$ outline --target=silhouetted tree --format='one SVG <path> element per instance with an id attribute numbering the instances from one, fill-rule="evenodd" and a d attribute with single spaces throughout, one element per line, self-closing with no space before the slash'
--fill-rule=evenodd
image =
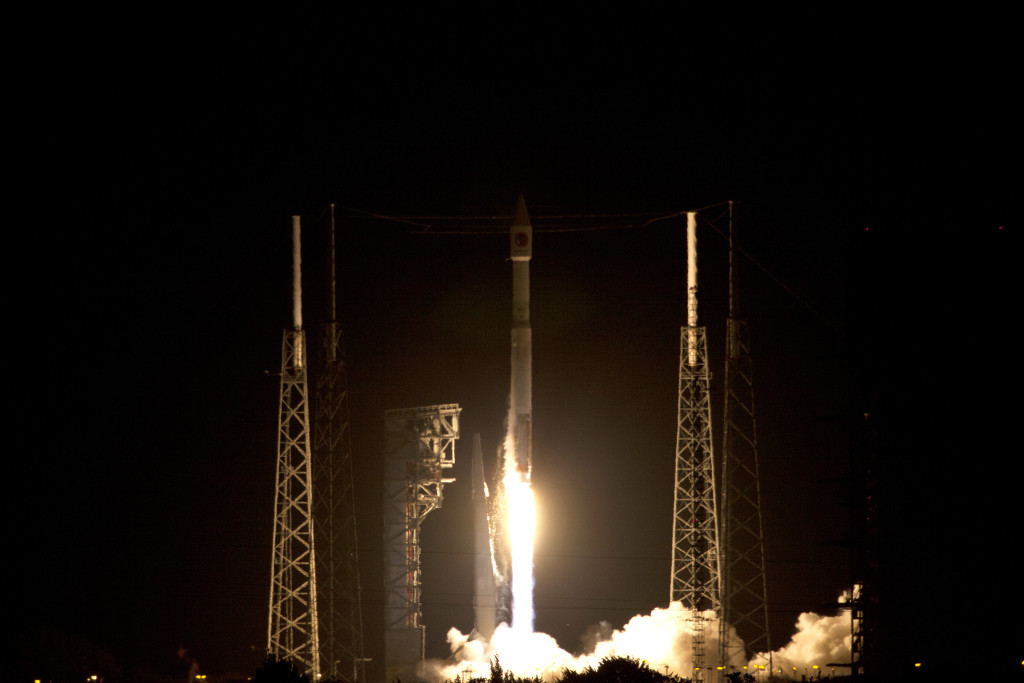
<path id="1" fill-rule="evenodd" d="M 689 683 L 689 679 L 681 678 L 677 676 L 662 674 L 651 668 L 648 664 L 637 659 L 625 657 L 604 657 L 596 668 L 589 667 L 581 671 L 564 669 L 558 679 L 558 683 Z M 490 667 L 490 678 L 485 681 L 475 679 L 469 683 L 537 683 L 538 679 L 517 677 L 512 672 L 503 670 L 498 657 L 493 657 Z M 460 683 L 457 679 L 447 683 Z M 741 679 L 740 683 L 745 683 L 746 679 Z"/>
<path id="2" fill-rule="evenodd" d="M 634 658 L 626 657 L 604 657 L 596 669 L 589 667 L 580 672 L 567 669 L 563 670 L 560 683 L 682 683 L 689 680 L 670 675 L 662 674 L 651 668 L 647 663 Z"/>
<path id="3" fill-rule="evenodd" d="M 286 659 L 279 659 L 273 654 L 268 654 L 261 668 L 256 671 L 253 678 L 253 683 L 310 683 L 309 678 L 306 674 L 300 672 L 293 661 Z"/>
<path id="4" fill-rule="evenodd" d="M 725 674 L 726 679 L 732 683 L 754 683 L 754 676 L 751 674 L 743 672 L 733 672 Z"/>

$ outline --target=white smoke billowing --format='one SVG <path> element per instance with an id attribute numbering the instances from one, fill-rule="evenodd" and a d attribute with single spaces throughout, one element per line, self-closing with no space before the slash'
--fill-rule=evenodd
<path id="1" fill-rule="evenodd" d="M 429 681 L 460 680 L 489 677 L 491 661 L 497 656 L 502 668 L 518 676 L 553 681 L 566 669 L 581 671 L 589 667 L 596 668 L 604 657 L 629 657 L 643 661 L 657 671 L 687 677 L 693 674 L 693 622 L 690 611 L 677 602 L 666 608 L 655 608 L 649 615 L 636 615 L 620 629 L 611 629 L 604 623 L 595 632 L 601 635 L 592 639 L 594 651 L 577 656 L 561 648 L 553 637 L 543 633 L 517 633 L 504 624 L 499 626 L 490 642 L 474 639 L 455 628 L 450 629 L 447 638 L 453 654 L 448 660 L 427 662 L 424 676 Z M 851 630 L 849 612 L 835 616 L 823 616 L 813 613 L 801 613 L 796 625 L 797 630 L 790 643 L 772 654 L 772 668 L 784 676 L 797 678 L 817 665 L 823 668 L 829 663 L 850 661 Z M 710 611 L 704 614 L 704 645 L 706 666 L 715 666 L 718 649 L 718 623 Z M 727 663 L 731 671 L 746 665 L 751 672 L 756 665 L 767 666 L 768 653 L 760 653 L 750 662 L 735 661 Z M 732 638 L 736 638 L 735 632 L 730 629 Z"/>
<path id="2" fill-rule="evenodd" d="M 811 611 L 800 614 L 796 625 L 797 631 L 786 646 L 772 653 L 772 667 L 777 670 L 781 668 L 783 674 L 797 677 L 817 666 L 824 668 L 830 663 L 851 661 L 851 619 L 848 611 L 836 616 L 821 616 Z M 766 656 L 754 659 L 764 661 Z"/>
<path id="3" fill-rule="evenodd" d="M 648 615 L 637 615 L 620 629 L 611 630 L 605 638 L 597 639 L 592 652 L 576 656 L 562 649 L 552 636 L 541 633 L 519 634 L 502 623 L 489 643 L 471 639 L 453 627 L 447 637 L 453 653 L 449 661 L 431 663 L 427 677 L 431 680 L 455 680 L 461 677 L 488 677 L 493 656 L 497 655 L 503 669 L 523 677 L 538 677 L 551 682 L 565 669 L 581 671 L 589 667 L 597 667 L 603 658 L 615 656 L 636 658 L 645 661 L 654 669 L 678 673 L 691 671 L 692 641 L 692 623 L 689 610 L 683 609 L 680 603 L 672 603 L 668 609 L 656 608 Z M 718 626 L 715 620 L 708 618 L 705 622 L 705 646 L 708 652 L 716 652 L 718 648 Z"/>

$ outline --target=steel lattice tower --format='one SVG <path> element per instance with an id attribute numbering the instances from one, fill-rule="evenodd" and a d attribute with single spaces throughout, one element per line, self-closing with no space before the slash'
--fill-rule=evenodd
<path id="1" fill-rule="evenodd" d="M 710 376 L 705 329 L 697 325 L 696 245 L 696 214 L 688 213 L 687 235 L 688 257 L 687 325 L 681 328 L 678 388 L 672 562 L 670 601 L 678 601 L 692 613 L 694 680 L 702 680 L 704 669 L 704 636 L 708 610 L 718 615 L 721 610 L 718 532 L 711 425 Z"/>
<path id="2" fill-rule="evenodd" d="M 316 534 L 320 651 L 322 657 L 321 670 L 335 679 L 352 682 L 365 680 L 354 489 L 346 365 L 343 331 L 336 319 L 334 209 L 332 204 L 329 247 L 330 274 L 328 322 L 320 327 L 321 337 L 315 375 L 316 395 L 313 425 L 314 491 L 313 510 Z"/>
<path id="3" fill-rule="evenodd" d="M 454 465 L 454 442 L 459 438 L 459 415 L 462 409 L 456 404 L 439 405 L 386 411 L 385 416 L 387 439 L 385 495 L 385 580 L 386 584 L 385 629 L 385 671 L 387 680 L 416 680 L 416 667 L 424 658 L 424 628 L 421 622 L 421 602 L 420 527 L 427 514 L 442 506 L 444 485 L 455 481 L 442 475 Z"/>
<path id="4" fill-rule="evenodd" d="M 293 297 L 294 327 L 283 335 L 273 541 L 267 651 L 280 659 L 290 659 L 314 680 L 320 675 L 316 591 L 316 565 L 312 509 L 313 492 L 308 407 L 308 394 L 305 334 L 302 328 L 299 219 L 293 218 Z"/>
<path id="5" fill-rule="evenodd" d="M 745 322 L 735 318 L 735 273 L 733 259 L 732 202 L 730 202 L 729 267 L 729 311 L 725 367 L 724 436 L 723 440 L 721 501 L 722 579 L 722 616 L 720 624 L 721 663 L 727 664 L 738 658 L 745 664 L 749 656 L 760 651 L 769 653 L 768 669 L 771 669 L 771 644 L 767 621 L 765 550 L 754 405 L 753 372 L 748 328 Z M 729 639 L 729 627 L 735 627 L 743 643 Z"/>
<path id="6" fill-rule="evenodd" d="M 727 322 L 727 353 L 725 369 L 725 393 L 723 454 L 722 461 L 722 535 L 723 555 L 722 636 L 721 645 L 725 647 L 723 661 L 728 662 L 736 655 L 748 656 L 757 652 L 772 652 L 767 625 L 766 583 L 764 541 L 755 422 L 752 368 L 748 329 L 744 321 L 729 318 Z M 726 635 L 729 626 L 735 627 L 744 643 L 730 642 Z"/>

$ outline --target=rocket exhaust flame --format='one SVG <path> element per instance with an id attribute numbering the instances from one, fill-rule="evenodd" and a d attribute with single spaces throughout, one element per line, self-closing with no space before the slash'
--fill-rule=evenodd
<path id="1" fill-rule="evenodd" d="M 528 476 L 520 470 L 518 454 L 513 451 L 506 451 L 506 468 L 504 484 L 507 508 L 507 523 L 511 561 L 512 628 L 517 634 L 524 635 L 533 633 L 534 618 L 533 607 L 533 590 L 534 586 L 533 565 L 535 521 L 535 510 L 533 492 Z"/>

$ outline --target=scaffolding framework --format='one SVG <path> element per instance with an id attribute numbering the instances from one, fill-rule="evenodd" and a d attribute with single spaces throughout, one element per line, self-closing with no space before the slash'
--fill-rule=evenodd
<path id="1" fill-rule="evenodd" d="M 354 486 L 346 370 L 343 331 L 337 321 L 322 325 L 316 374 L 316 395 L 313 425 L 314 487 L 314 527 L 316 534 L 320 650 L 322 671 L 334 679 L 353 682 L 365 680 Z"/>
<path id="2" fill-rule="evenodd" d="M 454 443 L 459 437 L 459 416 L 462 409 L 456 404 L 437 405 L 386 411 L 385 416 L 387 443 L 386 453 L 385 510 L 385 668 L 387 680 L 415 680 L 418 675 L 416 668 L 424 657 L 424 629 L 421 623 L 421 565 L 420 528 L 425 517 L 443 504 L 443 486 L 455 480 L 444 476 L 444 472 L 454 466 Z"/>
<path id="3" fill-rule="evenodd" d="M 693 660 L 695 680 L 703 679 L 704 663 L 704 640 L 706 612 L 710 610 L 719 615 L 721 610 L 717 508 L 716 504 L 711 424 L 710 379 L 705 328 L 684 325 L 681 330 L 678 390 L 672 561 L 670 601 L 678 601 L 693 614 Z"/>
<path id="4" fill-rule="evenodd" d="M 308 389 L 305 356 L 305 334 L 300 326 L 283 334 L 275 495 L 275 507 L 267 651 L 279 659 L 290 659 L 314 680 L 319 676 L 318 624 L 312 500 L 313 494 L 308 405 Z"/>
<path id="5" fill-rule="evenodd" d="M 720 643 L 723 663 L 730 663 L 737 659 L 745 663 L 757 652 L 772 653 L 767 617 L 765 550 L 754 403 L 753 372 L 748 329 L 745 322 L 730 317 L 727 321 L 727 346 L 725 367 L 724 436 L 723 440 L 721 501 L 722 581 L 722 618 L 720 622 Z M 735 627 L 742 643 L 729 638 L 729 627 Z"/>

